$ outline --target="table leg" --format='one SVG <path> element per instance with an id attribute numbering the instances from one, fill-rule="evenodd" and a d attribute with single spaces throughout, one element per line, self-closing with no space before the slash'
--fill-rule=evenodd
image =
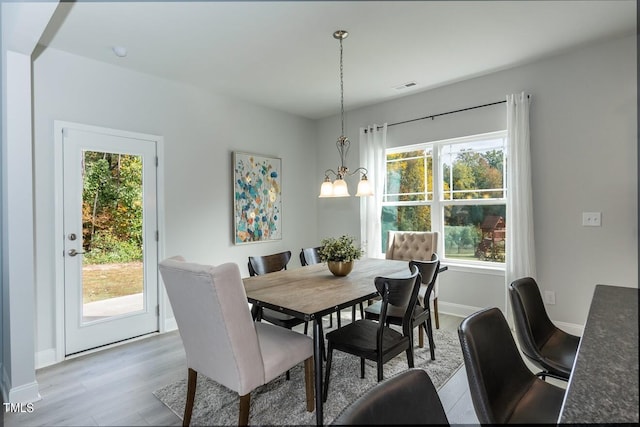
<path id="1" fill-rule="evenodd" d="M 323 374 L 322 376 L 323 362 L 323 343 L 324 339 L 323 334 L 322 321 L 321 317 L 314 319 L 313 328 L 314 350 L 314 363 L 315 385 L 315 399 L 316 423 L 319 427 L 323 425 L 323 410 L 322 387 L 322 382 Z"/>

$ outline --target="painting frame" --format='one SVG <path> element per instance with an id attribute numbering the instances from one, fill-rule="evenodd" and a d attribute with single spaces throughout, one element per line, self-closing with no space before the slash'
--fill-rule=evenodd
<path id="1" fill-rule="evenodd" d="M 282 159 L 278 157 L 238 151 L 233 151 L 233 216 L 234 228 L 233 241 L 235 245 L 282 240 Z"/>

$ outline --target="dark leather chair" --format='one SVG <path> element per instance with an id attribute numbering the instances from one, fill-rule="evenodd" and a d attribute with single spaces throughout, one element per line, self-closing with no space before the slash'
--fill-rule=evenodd
<path id="1" fill-rule="evenodd" d="M 382 306 L 379 322 L 368 319 L 361 319 L 326 334 L 328 354 L 327 359 L 323 398 L 326 402 L 330 376 L 333 351 L 337 350 L 360 357 L 361 373 L 361 379 L 365 374 L 365 359 L 375 361 L 377 365 L 377 378 L 380 382 L 383 378 L 383 364 L 405 351 L 410 369 L 414 367 L 413 356 L 411 316 L 416 303 L 420 284 L 420 275 L 418 269 L 414 267 L 410 275 L 403 277 L 375 277 L 374 283 L 377 290 L 382 297 Z M 391 328 L 386 324 L 387 312 L 392 307 L 404 312 L 401 332 Z"/>
<path id="2" fill-rule="evenodd" d="M 374 386 L 344 409 L 332 423 L 334 425 L 403 425 L 414 424 L 431 425 L 436 424 L 449 425 L 447 417 L 437 392 L 428 374 L 423 369 L 409 369 Z"/>
<path id="3" fill-rule="evenodd" d="M 288 262 L 289 262 L 292 254 L 289 250 L 284 252 L 262 256 L 250 256 L 248 264 L 250 276 L 261 275 L 283 270 L 286 270 Z M 307 334 L 308 328 L 308 322 L 280 312 L 267 308 L 261 309 L 254 305 L 252 309 L 252 314 L 255 321 L 265 320 L 273 324 L 289 329 L 304 323 L 304 333 Z"/>
<path id="4" fill-rule="evenodd" d="M 557 424 L 564 396 L 564 389 L 546 382 L 537 377 L 524 363 L 505 318 L 501 311 L 495 307 L 476 312 L 463 320 L 458 330 L 470 392 L 476 415 L 480 423 L 485 424 L 523 423 L 530 424 Z"/>
<path id="5" fill-rule="evenodd" d="M 423 348 L 423 330 L 427 330 L 427 335 L 429 342 L 431 360 L 435 360 L 435 349 L 431 319 L 431 313 L 429 303 L 428 303 L 436 281 L 440 266 L 440 262 L 436 254 L 433 254 L 431 261 L 421 261 L 413 260 L 408 263 L 410 271 L 414 266 L 418 268 L 421 276 L 421 284 L 426 285 L 426 289 L 423 301 L 427 301 L 425 305 L 421 305 L 419 299 L 416 303 L 411 320 L 412 328 L 419 327 L 419 347 Z M 377 301 L 365 309 L 365 318 L 374 320 L 378 320 L 381 307 L 381 301 Z M 389 324 L 402 325 L 402 313 L 398 311 L 395 307 L 390 307 L 386 317 Z"/>
<path id="6" fill-rule="evenodd" d="M 553 324 L 547 315 L 539 288 L 535 280 L 529 277 L 516 280 L 510 284 L 509 290 L 513 313 L 517 338 L 522 352 L 530 361 L 542 370 L 537 375 L 543 379 L 547 376 L 568 381 L 577 353 L 580 337 L 569 334 L 560 329 Z"/>

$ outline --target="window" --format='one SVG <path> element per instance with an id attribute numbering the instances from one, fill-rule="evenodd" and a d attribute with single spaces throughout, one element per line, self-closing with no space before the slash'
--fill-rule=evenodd
<path id="1" fill-rule="evenodd" d="M 386 174 L 382 213 L 382 252 L 386 249 L 387 230 L 409 231 L 439 231 L 444 244 L 444 252 L 440 258 L 473 263 L 484 262 L 505 263 L 506 213 L 506 130 L 474 136 L 394 148 L 386 150 Z"/>

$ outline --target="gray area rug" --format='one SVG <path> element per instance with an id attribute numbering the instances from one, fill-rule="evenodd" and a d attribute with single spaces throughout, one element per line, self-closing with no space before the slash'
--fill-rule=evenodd
<path id="1" fill-rule="evenodd" d="M 315 412 L 306 412 L 303 363 L 290 370 L 290 381 L 286 380 L 284 374 L 267 384 L 251 392 L 251 403 L 249 423 L 253 425 L 315 425 Z M 334 350 L 328 398 L 324 406 L 324 423 L 329 425 L 345 407 L 368 389 L 377 384 L 376 366 L 374 362 L 366 361 L 365 379 L 360 379 L 360 365 L 359 358 Z M 199 374 L 191 425 L 237 425 L 239 406 L 238 394 Z M 426 335 L 424 348 L 414 347 L 414 367 L 423 369 L 427 372 L 438 390 L 462 366 L 463 360 L 458 338 L 455 332 L 434 329 L 435 353 L 436 360 L 431 362 Z M 179 417 L 183 417 L 186 395 L 186 368 L 185 378 L 156 390 L 153 394 Z M 384 379 L 408 369 L 405 353 L 384 364 Z M 417 328 L 415 335 L 417 344 Z"/>

